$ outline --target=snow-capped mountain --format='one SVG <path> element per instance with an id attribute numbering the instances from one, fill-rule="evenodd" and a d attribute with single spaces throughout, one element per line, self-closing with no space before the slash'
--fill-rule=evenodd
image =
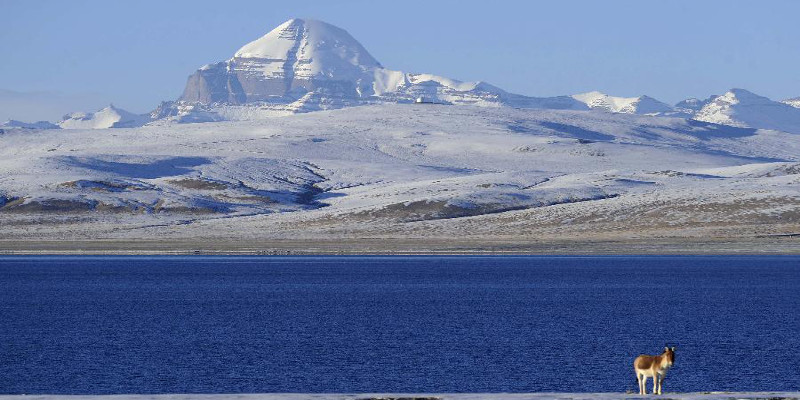
<path id="1" fill-rule="evenodd" d="M 134 114 L 116 107 L 112 104 L 98 111 L 91 113 L 78 112 L 66 115 L 58 124 L 62 129 L 101 129 L 112 128 L 135 127 L 141 126 L 150 121 L 150 117 L 147 115 Z"/>
<path id="2" fill-rule="evenodd" d="M 743 89 L 732 89 L 722 95 L 716 96 L 693 116 L 695 120 L 732 126 L 779 130 L 794 133 L 800 133 L 800 110 L 788 104 L 771 100 Z"/>
<path id="3" fill-rule="evenodd" d="M 188 102 L 241 104 L 262 101 L 295 101 L 307 93 L 320 89 L 346 97 L 357 97 L 360 92 L 371 90 L 369 83 L 364 80 L 370 73 L 382 67 L 361 45 L 344 30 L 320 21 L 293 19 L 282 24 L 262 37 L 247 44 L 238 50 L 230 60 L 213 64 L 205 65 L 190 77 L 181 99 Z"/>
<path id="4" fill-rule="evenodd" d="M 181 103 L 220 104 L 232 105 L 257 104 L 294 112 L 310 111 L 381 102 L 415 102 L 493 106 L 505 105 L 523 108 L 586 109 L 585 105 L 567 96 L 548 98 L 537 98 L 513 94 L 483 82 L 464 82 L 435 75 L 407 73 L 384 68 L 363 46 L 344 30 L 320 21 L 300 19 L 292 19 L 282 24 L 262 37 L 243 46 L 229 60 L 203 66 L 190 77 L 183 94 L 169 114 L 182 115 L 176 109 Z"/>
<path id="5" fill-rule="evenodd" d="M 667 104 L 645 95 L 631 98 L 611 96 L 597 91 L 593 91 L 570 96 L 574 99 L 584 104 L 591 109 L 599 110 L 616 113 L 636 114 L 647 115 L 657 115 L 672 112 L 673 108 Z"/>
<path id="6" fill-rule="evenodd" d="M 787 104 L 796 108 L 800 108 L 800 97 L 794 97 L 796 98 L 792 98 L 781 101 L 783 103 Z"/>
<path id="7" fill-rule="evenodd" d="M 21 121 L 13 120 L 9 120 L 0 124 L 0 128 L 5 129 L 58 129 L 59 126 L 47 121 L 40 121 L 29 123 Z"/>
<path id="8" fill-rule="evenodd" d="M 386 68 L 346 31 L 321 21 L 292 18 L 265 35 L 243 46 L 228 60 L 203 66 L 190 76 L 181 97 L 175 101 L 164 101 L 148 115 L 138 115 L 110 106 L 93 113 L 75 113 L 68 115 L 57 125 L 69 129 L 94 129 L 141 126 L 147 124 L 214 122 L 229 120 L 255 120 L 280 115 L 382 103 L 426 103 L 531 109 L 594 110 L 612 113 L 687 118 L 739 127 L 774 129 L 800 133 L 800 98 L 776 102 L 741 89 L 734 89 L 721 96 L 712 96 L 704 100 L 692 98 L 679 102 L 674 107 L 646 95 L 635 97 L 618 97 L 595 91 L 568 96 L 546 97 L 533 97 L 511 93 L 485 82 L 464 82 L 432 74 L 403 72 Z"/>

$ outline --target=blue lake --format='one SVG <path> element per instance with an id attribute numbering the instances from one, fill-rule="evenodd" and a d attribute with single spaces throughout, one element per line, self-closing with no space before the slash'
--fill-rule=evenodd
<path id="1" fill-rule="evenodd" d="M 746 390 L 799 390 L 800 366 L 795 355 L 800 348 L 800 257 L 670 257 L 666 256 L 582 257 L 498 257 L 0 257 L 0 393 L 84 393 L 389 392 L 622 392 L 637 388 L 631 361 L 640 353 L 657 354 L 667 344 L 676 346 L 676 363 L 665 379 L 665 391 Z"/>

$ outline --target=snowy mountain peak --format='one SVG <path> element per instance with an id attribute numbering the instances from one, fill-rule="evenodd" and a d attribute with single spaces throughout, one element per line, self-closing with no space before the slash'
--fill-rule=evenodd
<path id="1" fill-rule="evenodd" d="M 766 97 L 760 96 L 745 89 L 733 88 L 724 94 L 716 98 L 715 101 L 724 102 L 728 102 L 731 104 L 747 103 L 745 104 L 766 104 L 773 103 L 773 101 Z"/>
<path id="2" fill-rule="evenodd" d="M 110 104 L 110 105 L 93 113 L 77 112 L 66 115 L 58 125 L 64 129 L 100 129 L 142 126 L 150 120 L 147 115 L 142 115 L 134 114 Z"/>
<path id="3" fill-rule="evenodd" d="M 746 127 L 779 130 L 795 133 L 800 133 L 800 110 L 782 102 L 777 102 L 743 89 L 732 89 L 722 95 L 714 97 L 694 115 L 694 119 L 702 121 L 741 127 Z"/>
<path id="4" fill-rule="evenodd" d="M 598 91 L 593 91 L 570 96 L 572 98 L 585 104 L 591 109 L 596 109 L 609 112 L 633 114 L 659 114 L 672 111 L 672 107 L 649 96 L 641 96 L 628 98 L 611 96 Z"/>
<path id="5" fill-rule="evenodd" d="M 261 109 L 277 110 L 281 112 L 302 112 L 376 103 L 410 103 L 421 99 L 421 103 L 462 104 L 494 107 L 504 105 L 525 108 L 586 109 L 585 105 L 569 97 L 537 98 L 513 94 L 483 82 L 464 82 L 435 75 L 410 73 L 383 68 L 351 35 L 344 30 L 321 21 L 301 19 L 292 19 L 239 49 L 232 58 L 226 61 L 201 67 L 189 79 L 183 94 L 178 102 L 157 113 L 180 117 L 186 113 L 177 109 L 188 104 L 201 104 L 211 111 L 230 115 L 230 107 L 256 105 Z M 235 114 L 246 115 L 252 112 L 239 110 Z"/>
<path id="6" fill-rule="evenodd" d="M 325 91 L 329 96 L 350 97 L 358 95 L 365 86 L 369 86 L 370 75 L 381 66 L 360 43 L 344 30 L 321 21 L 305 19 L 291 19 L 259 38 L 240 48 L 231 59 L 220 63 L 204 65 L 190 77 L 185 90 L 180 100 L 208 104 L 216 103 L 237 104 L 264 102 L 287 104 L 303 98 L 308 92 Z"/>
<path id="7" fill-rule="evenodd" d="M 321 21 L 302 19 L 292 19 L 285 22 L 265 35 L 245 45 L 235 53 L 234 58 L 247 58 L 292 61 L 296 64 L 308 64 L 306 72 L 334 79 L 338 68 L 355 66 L 362 70 L 381 67 L 380 63 L 371 56 L 363 46 L 350 35 L 347 31 Z"/>

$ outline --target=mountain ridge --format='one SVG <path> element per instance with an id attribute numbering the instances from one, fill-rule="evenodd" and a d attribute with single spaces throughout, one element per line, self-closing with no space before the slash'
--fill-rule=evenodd
<path id="1" fill-rule="evenodd" d="M 188 78 L 182 95 L 176 100 L 163 102 L 148 115 L 139 115 L 111 106 L 92 113 L 71 113 L 57 124 L 63 129 L 99 129 L 140 126 L 145 124 L 192 123 L 256 119 L 273 116 L 383 103 L 427 103 L 532 109 L 592 110 L 602 112 L 684 118 L 748 128 L 785 130 L 800 134 L 800 97 L 777 102 L 741 89 L 732 89 L 722 95 L 713 95 L 703 100 L 692 98 L 670 105 L 649 96 L 619 97 L 596 91 L 553 97 L 535 97 L 512 93 L 484 81 L 467 82 L 427 73 L 416 73 L 393 70 L 385 67 L 345 30 L 319 20 L 294 18 L 287 21 L 258 38 L 243 45 L 227 60 L 201 66 Z M 43 124 L 27 124 L 33 128 L 49 128 Z"/>
<path id="2" fill-rule="evenodd" d="M 65 115 L 61 121 L 56 125 L 63 129 L 96 129 L 140 127 L 150 121 L 149 116 L 136 114 L 126 111 L 111 104 L 95 112 L 76 112 Z"/>
<path id="3" fill-rule="evenodd" d="M 744 89 L 734 88 L 722 95 L 713 97 L 699 110 L 691 118 L 701 121 L 739 127 L 779 130 L 795 133 L 800 133 L 800 109 L 784 103 L 771 100 L 767 97 L 761 96 Z"/>
<path id="4" fill-rule="evenodd" d="M 609 112 L 648 115 L 660 115 L 674 111 L 673 107 L 649 96 L 645 95 L 630 98 L 611 96 L 598 91 L 593 91 L 572 95 L 571 97 L 585 104 L 591 109 L 597 109 Z"/>
<path id="5" fill-rule="evenodd" d="M 238 105 L 252 103 L 267 105 L 282 105 L 298 111 L 334 108 L 326 105 L 327 99 L 341 99 L 348 103 L 394 102 L 407 103 L 418 101 L 448 104 L 462 104 L 535 108 L 585 109 L 584 105 L 566 96 L 551 98 L 538 98 L 510 93 L 485 82 L 464 82 L 432 74 L 410 73 L 388 69 L 372 57 L 366 49 L 344 30 L 323 22 L 314 20 L 291 19 L 259 38 L 243 46 L 229 60 L 203 66 L 188 79 L 184 93 L 177 101 L 207 105 L 218 103 Z"/>
<path id="6" fill-rule="evenodd" d="M 229 60 L 201 67 L 188 80 L 184 94 L 175 102 L 162 105 L 169 117 L 179 122 L 199 122 L 225 119 L 250 118 L 255 114 L 270 112 L 298 113 L 378 103 L 409 103 L 413 102 L 540 109 L 598 110 L 604 112 L 687 118 L 742 127 L 790 130 L 800 134 L 800 116 L 786 111 L 773 122 L 768 119 L 776 116 L 773 112 L 761 117 L 749 115 L 742 120 L 727 115 L 725 110 L 713 108 L 725 102 L 718 96 L 711 96 L 705 100 L 687 99 L 672 106 L 646 95 L 634 97 L 618 97 L 595 91 L 555 97 L 533 97 L 512 93 L 484 81 L 464 82 L 432 74 L 397 71 L 386 68 L 346 31 L 321 21 L 298 19 L 290 19 L 261 37 L 242 46 Z M 784 103 L 765 103 L 761 97 L 743 94 L 745 103 L 756 101 L 760 106 L 740 105 L 737 109 L 748 108 L 751 114 L 763 113 L 765 105 L 782 107 Z M 249 105 L 259 108 L 256 112 L 236 107 Z"/>

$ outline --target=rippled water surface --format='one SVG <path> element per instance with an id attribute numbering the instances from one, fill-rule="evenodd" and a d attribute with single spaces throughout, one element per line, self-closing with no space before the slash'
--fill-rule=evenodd
<path id="1" fill-rule="evenodd" d="M 600 392 L 633 390 L 636 386 L 631 360 L 640 353 L 659 353 L 665 344 L 677 346 L 675 367 L 668 373 L 664 391 L 745 390 L 798 390 L 800 383 L 796 353 L 800 347 L 800 257 L 498 257 L 0 257 L 0 393 L 351 392 L 512 392 L 545 391 Z"/>

